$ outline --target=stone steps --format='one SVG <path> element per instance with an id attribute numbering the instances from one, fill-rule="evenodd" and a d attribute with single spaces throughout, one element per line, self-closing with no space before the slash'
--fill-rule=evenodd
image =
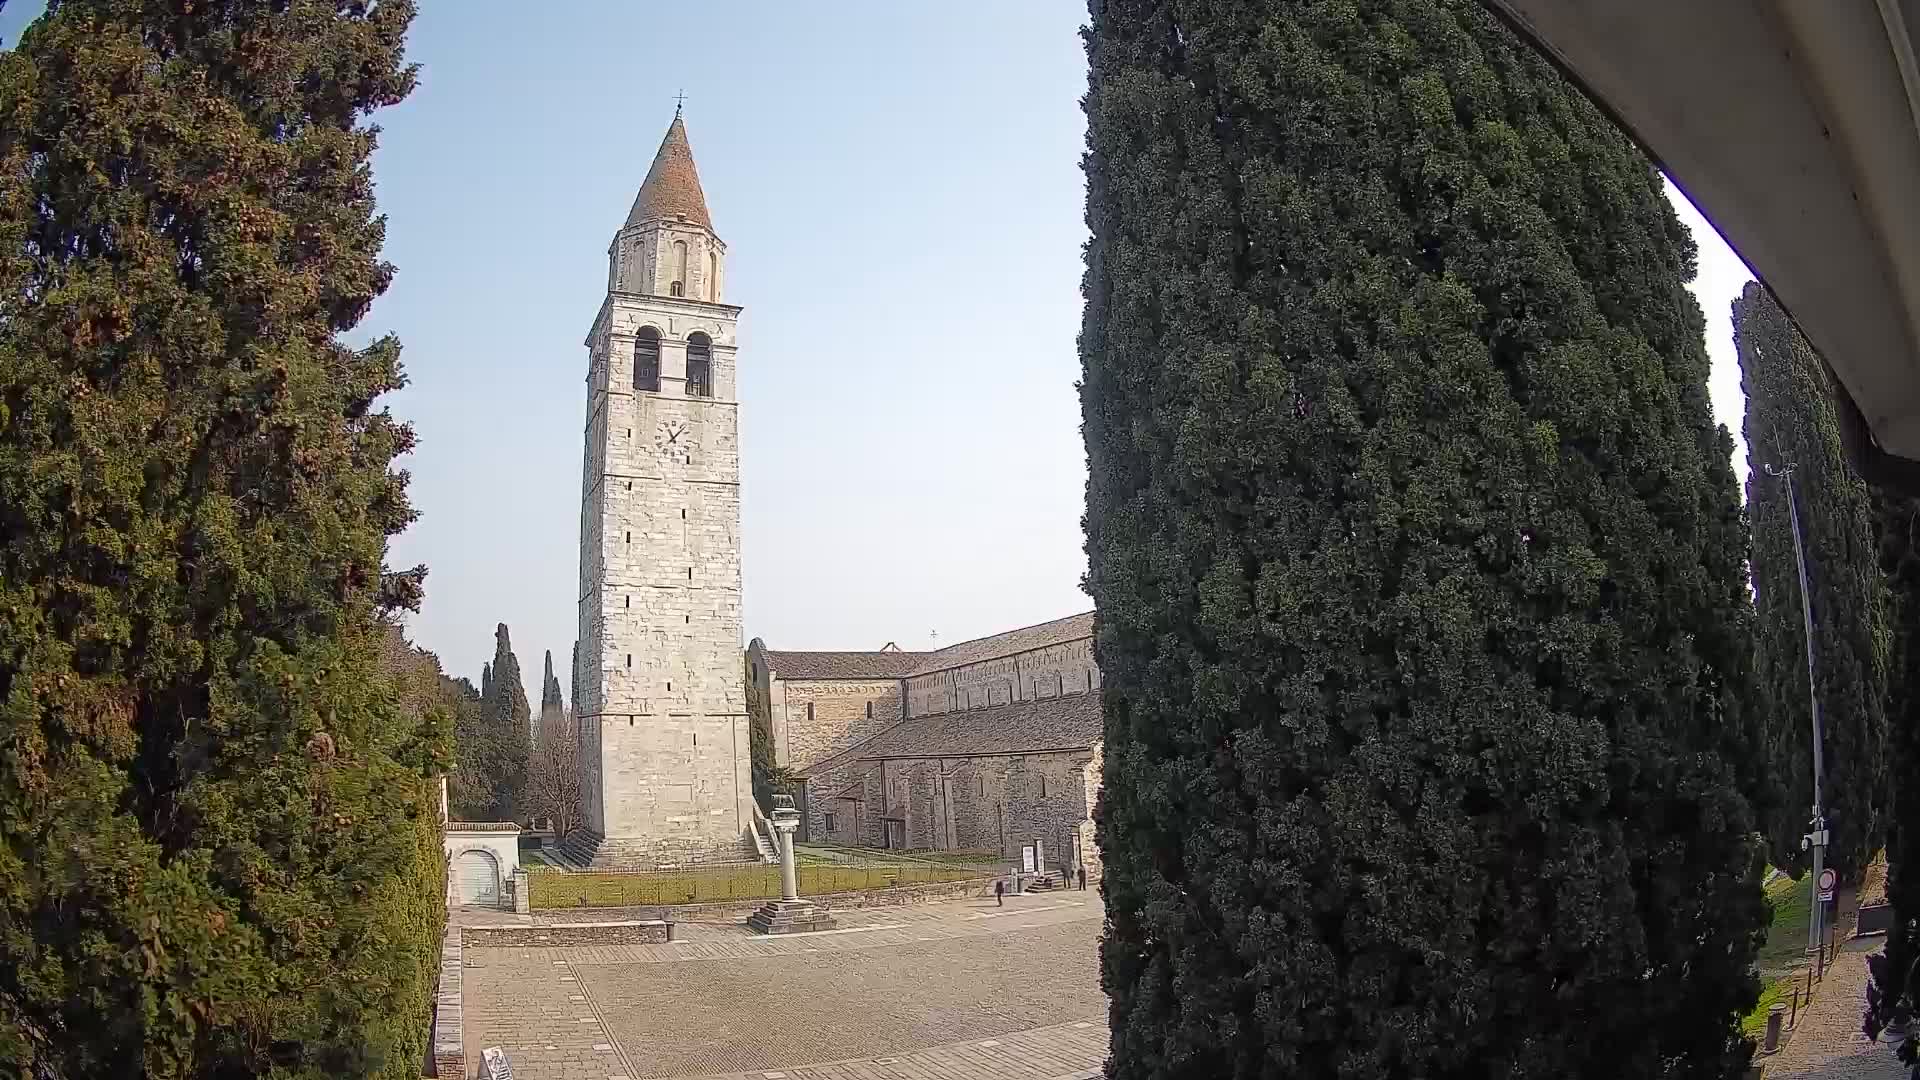
<path id="1" fill-rule="evenodd" d="M 1049 892 L 1064 886 L 1059 873 L 1052 871 L 1048 871 L 1028 877 L 1022 877 L 1023 892 Z"/>
<path id="2" fill-rule="evenodd" d="M 770 902 L 748 917 L 747 925 L 758 933 L 775 935 L 818 931 L 834 929 L 836 925 L 828 910 L 806 899 L 788 900 L 782 899 Z"/>

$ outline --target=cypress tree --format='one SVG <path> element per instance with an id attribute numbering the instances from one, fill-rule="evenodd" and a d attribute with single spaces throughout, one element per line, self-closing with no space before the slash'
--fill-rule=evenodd
<path id="1" fill-rule="evenodd" d="M 1813 797 L 1805 619 L 1785 479 L 1769 475 L 1766 467 L 1791 465 L 1808 567 L 1818 684 L 1823 716 L 1824 802 L 1832 839 L 1825 858 L 1844 879 L 1856 879 L 1881 842 L 1886 785 L 1887 622 L 1885 581 L 1880 567 L 1870 493 L 1844 462 L 1827 374 L 1811 347 L 1762 284 L 1749 283 L 1733 305 L 1733 326 L 1746 399 L 1745 434 L 1749 451 L 1748 510 L 1753 530 L 1751 571 L 1756 607 L 1757 677 L 1769 703 L 1765 713 L 1771 774 L 1780 788 L 1763 819 L 1776 865 L 1799 866 Z"/>
<path id="2" fill-rule="evenodd" d="M 0 1075 L 42 1077 L 415 1077 L 423 1060 L 445 902 L 435 777 L 445 762 L 444 716 L 405 704 L 405 674 L 384 664 L 382 610 L 417 604 L 423 571 L 384 572 L 385 542 L 411 520 L 404 475 L 392 467 L 413 438 L 377 401 L 403 383 L 396 340 L 342 343 L 391 280 L 371 179 L 372 113 L 407 96 L 415 78 L 402 53 L 413 4 L 156 4 L 130 0 L 55 0 L 0 64 Z"/>
<path id="3" fill-rule="evenodd" d="M 1751 1052 L 1735 1021 L 1758 995 L 1752 965 L 1764 920 L 1750 795 L 1760 774 L 1757 726 L 1741 693 L 1751 670 L 1744 531 L 1727 432 L 1711 420 L 1702 316 L 1687 289 L 1696 254 L 1648 162 L 1586 101 L 1468 0 L 1281 0 L 1200 6 L 1157 0 L 1092 0 L 1082 414 L 1090 467 L 1086 529 L 1106 720 L 1100 827 L 1108 924 L 1100 955 L 1113 1035 L 1108 1077 L 1737 1076 Z"/>
<path id="4" fill-rule="evenodd" d="M 1889 595 L 1889 690 L 1886 710 L 1890 782 L 1887 797 L 1888 898 L 1895 912 L 1883 952 L 1871 958 L 1865 1029 L 1870 1037 L 1879 1038 L 1884 1027 L 1894 1025 L 1901 1034 L 1899 1052 L 1906 1061 L 1920 1061 L 1920 1044 L 1908 1023 L 1920 1012 L 1920 787 L 1911 780 L 1920 776 L 1920 500 L 1873 491 L 1877 545 Z"/>
<path id="5" fill-rule="evenodd" d="M 480 691 L 481 699 L 489 701 L 493 698 L 494 687 L 492 667 L 491 663 L 483 663 L 482 677 Z"/>
<path id="6" fill-rule="evenodd" d="M 495 814 L 499 820 L 515 820 L 523 813 L 522 802 L 531 756 L 531 713 L 518 662 L 512 650 L 507 624 L 501 623 L 496 626 L 496 651 L 489 669 L 491 686 L 483 701 L 485 720 L 495 755 L 490 772 L 496 786 Z"/>
<path id="7" fill-rule="evenodd" d="M 443 677 L 441 697 L 453 714 L 454 769 L 449 779 L 450 814 L 455 820 L 472 821 L 494 820 L 498 787 L 494 774 L 499 755 L 487 721 L 483 697 L 468 679 Z"/>
<path id="8" fill-rule="evenodd" d="M 559 683 L 555 673 L 551 651 L 547 650 L 544 656 L 544 666 L 541 714 L 543 721 L 550 715 L 556 715 L 566 707 Z"/>

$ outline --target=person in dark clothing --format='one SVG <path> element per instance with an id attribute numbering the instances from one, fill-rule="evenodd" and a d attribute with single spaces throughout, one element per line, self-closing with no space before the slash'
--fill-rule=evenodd
<path id="1" fill-rule="evenodd" d="M 1004 879 L 998 879 L 995 884 L 995 888 L 996 902 L 997 906 L 1004 906 L 1005 883 Z"/>
<path id="2" fill-rule="evenodd" d="M 1079 890 L 1084 891 L 1086 888 L 1086 873 L 1083 866 L 1077 868 L 1076 872 Z"/>

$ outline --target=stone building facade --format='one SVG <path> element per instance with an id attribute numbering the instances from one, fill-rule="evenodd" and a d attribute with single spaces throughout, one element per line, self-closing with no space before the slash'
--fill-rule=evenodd
<path id="1" fill-rule="evenodd" d="M 740 504 L 736 380 L 736 331 L 741 308 L 721 303 L 726 248 L 712 227 L 681 117 L 675 116 L 627 218 L 609 245 L 608 289 L 585 340 L 589 356 L 581 502 L 576 727 L 581 749 L 586 826 L 568 838 L 568 856 L 588 865 L 656 865 L 742 853 L 752 809 L 748 726 L 741 666 Z"/>
<path id="2" fill-rule="evenodd" d="M 780 763 L 804 778 L 804 836 L 812 840 L 887 848 L 992 851 L 1016 861 L 1027 846 L 1042 849 L 1049 869 L 1100 876 L 1091 820 L 1100 785 L 1102 723 L 1089 613 L 931 651 L 797 652 L 770 650 L 757 638 L 748 649 L 748 670 Z"/>

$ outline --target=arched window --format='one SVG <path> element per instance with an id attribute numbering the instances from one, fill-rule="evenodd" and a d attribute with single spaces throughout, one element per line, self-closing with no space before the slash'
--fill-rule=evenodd
<path id="1" fill-rule="evenodd" d="M 658 330 L 650 326 L 640 328 L 635 340 L 634 355 L 634 387 L 636 391 L 659 392 L 660 350 L 660 339 Z"/>
<path id="2" fill-rule="evenodd" d="M 688 396 L 705 398 L 713 396 L 710 340 L 702 333 L 696 332 L 688 336 L 686 359 L 686 383 Z"/>
<path id="3" fill-rule="evenodd" d="M 688 251 L 686 241 L 675 241 L 672 246 L 672 272 L 670 288 L 670 295 L 678 297 L 685 295 Z"/>
<path id="4" fill-rule="evenodd" d="M 718 279 L 719 275 L 717 253 L 709 252 L 707 260 L 707 300 L 714 302 L 719 302 Z"/>

